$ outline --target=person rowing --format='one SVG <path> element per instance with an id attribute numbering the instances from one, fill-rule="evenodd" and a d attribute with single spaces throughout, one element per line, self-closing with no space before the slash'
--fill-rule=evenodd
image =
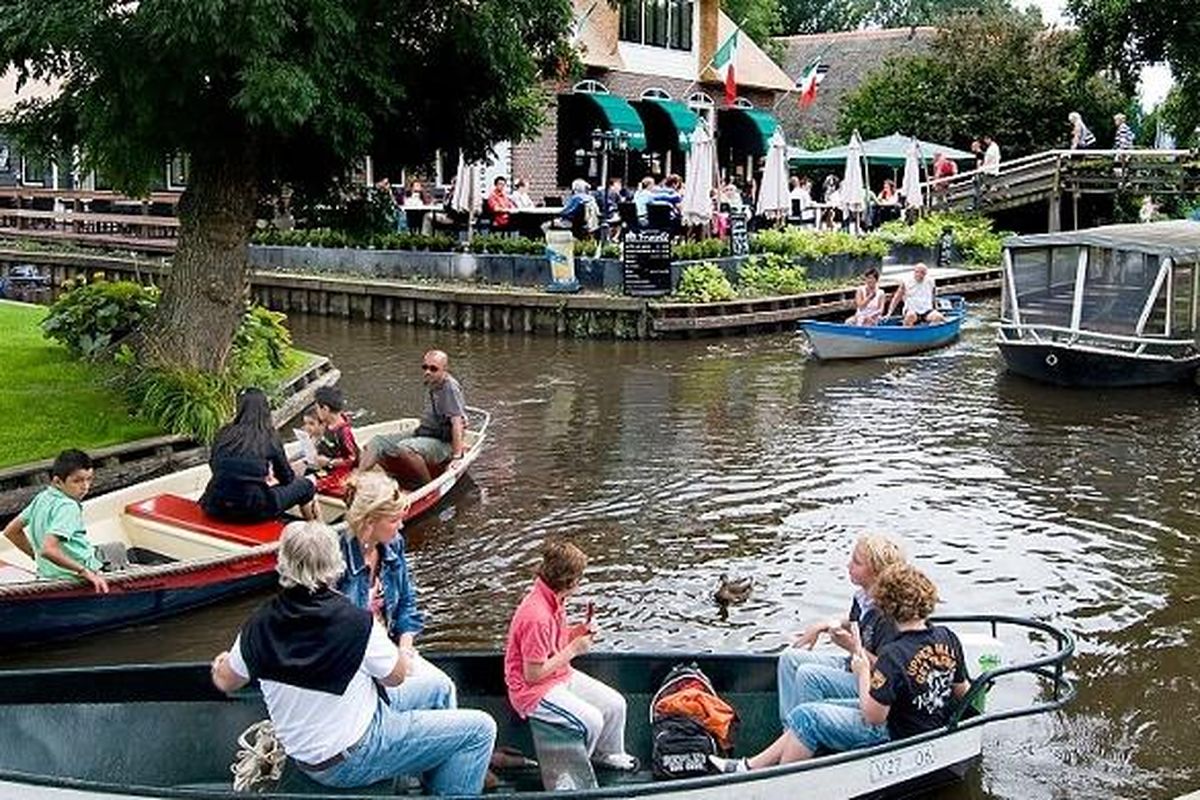
<path id="1" fill-rule="evenodd" d="M 908 328 L 922 322 L 931 324 L 945 322 L 945 317 L 936 308 L 936 287 L 934 278 L 928 275 L 927 264 L 917 262 L 910 277 L 905 278 L 894 293 L 888 309 L 888 316 L 893 315 L 898 305 L 903 301 L 903 324 Z"/>

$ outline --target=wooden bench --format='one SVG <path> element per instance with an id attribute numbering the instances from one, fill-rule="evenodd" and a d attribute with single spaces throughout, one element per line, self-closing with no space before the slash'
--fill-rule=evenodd
<path id="1" fill-rule="evenodd" d="M 226 541 L 253 547 L 278 541 L 285 524 L 282 520 L 273 519 L 255 523 L 243 524 L 231 523 L 215 519 L 206 514 L 197 502 L 177 495 L 163 494 L 128 505 L 124 512 L 133 517 L 190 531 Z"/>

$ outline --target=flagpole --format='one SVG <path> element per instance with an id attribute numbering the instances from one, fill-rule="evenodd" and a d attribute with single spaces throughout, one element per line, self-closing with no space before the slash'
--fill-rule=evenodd
<path id="1" fill-rule="evenodd" d="M 699 76 L 712 66 L 717 54 L 721 51 L 722 47 L 732 38 L 742 32 L 742 27 L 750 16 L 748 14 L 743 17 L 741 24 L 735 24 L 735 32 L 723 42 L 719 42 L 708 62 L 698 71 L 697 76 L 687 87 L 682 94 L 685 103 L 692 89 L 700 84 Z"/>

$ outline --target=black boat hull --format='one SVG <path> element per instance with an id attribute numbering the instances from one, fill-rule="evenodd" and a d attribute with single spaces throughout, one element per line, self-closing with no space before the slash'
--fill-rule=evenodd
<path id="1" fill-rule="evenodd" d="M 1042 382 L 1064 387 L 1097 388 L 1134 387 L 1177 383 L 1193 379 L 1200 364 L 1200 355 L 1174 360 L 1144 358 L 1131 354 L 1081 349 L 1054 343 L 1017 343 L 1000 341 L 999 346 L 1010 371 Z"/>

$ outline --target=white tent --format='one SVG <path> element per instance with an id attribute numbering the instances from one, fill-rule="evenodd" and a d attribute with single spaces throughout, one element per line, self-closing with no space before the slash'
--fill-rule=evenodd
<path id="1" fill-rule="evenodd" d="M 866 184 L 863 167 L 863 147 L 861 137 L 855 129 L 848 145 L 846 163 L 843 178 L 840 186 L 841 208 L 848 214 L 858 214 L 866 209 L 865 189 Z"/>
<path id="2" fill-rule="evenodd" d="M 787 146 L 780 132 L 776 130 L 769 141 L 756 209 L 758 215 L 779 217 L 787 215 L 790 209 L 790 197 L 788 187 Z"/>
<path id="3" fill-rule="evenodd" d="M 920 147 L 917 140 L 913 137 L 906 153 L 903 176 L 903 181 L 900 194 L 904 197 L 904 208 L 919 208 L 923 206 L 924 200 L 921 185 L 921 158 Z"/>
<path id="4" fill-rule="evenodd" d="M 685 225 L 699 225 L 706 224 L 713 218 L 713 204 L 711 196 L 715 166 L 715 149 L 712 137 L 709 133 L 705 124 L 702 120 L 693 131 L 691 139 L 691 148 L 687 166 L 685 188 L 680 211 Z"/>

